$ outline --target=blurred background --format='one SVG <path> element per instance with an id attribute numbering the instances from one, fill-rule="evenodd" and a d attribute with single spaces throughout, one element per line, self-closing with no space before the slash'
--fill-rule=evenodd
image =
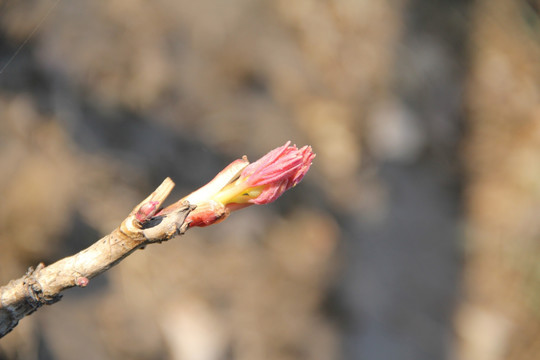
<path id="1" fill-rule="evenodd" d="M 130 0 L 0 0 L 0 284 L 23 275 L 28 267 L 51 262 L 80 251 L 114 229 L 124 217 L 168 175 L 177 185 L 171 197 L 177 199 L 206 183 L 229 162 L 245 154 L 253 160 L 289 140 L 298 145 L 311 144 L 318 157 L 303 182 L 273 204 L 241 210 L 219 225 L 189 231 L 185 236 L 138 251 L 116 267 L 90 282 L 88 288 L 67 290 L 62 301 L 23 319 L 15 330 L 0 341 L 0 359 L 324 360 L 328 359 L 403 360 L 457 359 L 462 360 L 537 359 L 540 345 L 540 2 L 536 0 L 251 0 Z"/>

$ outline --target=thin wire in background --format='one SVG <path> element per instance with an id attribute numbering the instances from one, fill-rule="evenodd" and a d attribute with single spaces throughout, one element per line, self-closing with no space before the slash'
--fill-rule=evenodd
<path id="1" fill-rule="evenodd" d="M 39 22 L 21 44 L 4 65 L 0 69 L 0 76 L 4 72 L 6 68 L 10 65 L 20 52 L 29 41 L 39 29 L 57 6 L 61 0 L 56 0 L 47 11 L 41 18 Z M 0 4 L 0 10 L 6 7 L 6 2 Z"/>

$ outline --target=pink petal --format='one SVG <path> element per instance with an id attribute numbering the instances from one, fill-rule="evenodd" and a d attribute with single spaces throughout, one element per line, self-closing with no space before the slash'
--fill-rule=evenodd
<path id="1" fill-rule="evenodd" d="M 271 151 L 260 159 L 246 167 L 242 172 L 241 179 L 245 179 L 246 185 L 250 187 L 261 186 L 265 186 L 261 194 L 255 199 L 249 201 L 253 203 L 260 204 L 272 202 L 287 190 L 300 182 L 310 168 L 312 161 L 315 156 L 310 146 L 305 146 L 298 150 L 296 146 L 289 146 L 290 142 L 286 144 Z"/>

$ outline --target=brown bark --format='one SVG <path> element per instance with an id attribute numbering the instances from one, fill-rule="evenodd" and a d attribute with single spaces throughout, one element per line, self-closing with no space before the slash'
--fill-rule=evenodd
<path id="1" fill-rule="evenodd" d="M 133 209 L 127 218 L 113 231 L 86 249 L 74 255 L 62 259 L 48 266 L 41 263 L 35 269 L 31 267 L 23 277 L 11 281 L 6 285 L 0 288 L 0 338 L 11 331 L 18 323 L 20 319 L 32 313 L 43 305 L 53 304 L 61 299 L 60 291 L 76 286 L 84 287 L 88 284 L 89 280 L 107 270 L 135 251 L 149 244 L 168 240 L 178 234 L 183 234 L 186 230 L 188 225 L 184 223 L 185 218 L 194 207 L 186 202 L 170 207 L 153 217 L 155 212 L 147 209 L 159 209 L 174 186 L 171 179 L 167 178 L 151 195 Z M 141 216 L 141 212 L 146 212 L 146 216 Z"/>

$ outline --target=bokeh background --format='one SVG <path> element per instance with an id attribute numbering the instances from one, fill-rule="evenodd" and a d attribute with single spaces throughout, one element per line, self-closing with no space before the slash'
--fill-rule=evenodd
<path id="1" fill-rule="evenodd" d="M 130 210 L 169 175 L 177 185 L 172 196 L 177 199 L 204 184 L 228 163 L 244 154 L 253 160 L 290 139 L 298 145 L 311 144 L 318 156 L 304 181 L 273 204 L 239 211 L 217 226 L 190 230 L 185 236 L 139 251 L 83 289 L 69 289 L 60 303 L 38 310 L 0 341 L 0 359 L 325 360 L 329 359 L 402 360 L 458 359 L 462 360 L 537 359 L 540 351 L 540 8 L 538 0 L 199 0 L 107 0 L 0 0 L 0 283 L 5 284 L 39 262 L 49 263 L 85 248 L 117 226 Z"/>

